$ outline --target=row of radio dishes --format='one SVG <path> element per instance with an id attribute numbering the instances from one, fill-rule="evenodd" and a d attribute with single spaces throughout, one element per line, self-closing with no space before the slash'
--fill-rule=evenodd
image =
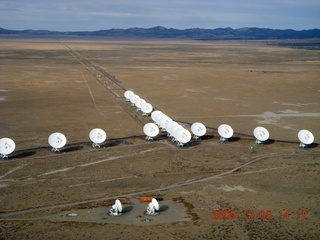
<path id="1" fill-rule="evenodd" d="M 189 131 L 181 126 L 176 122 L 171 120 L 165 121 L 166 122 L 165 127 L 163 131 L 167 131 L 169 137 L 171 137 L 173 141 L 177 142 L 177 146 L 182 146 L 187 143 L 191 140 L 191 135 Z M 67 140 L 64 134 L 56 132 L 51 134 L 48 139 L 48 141 L 54 152 L 59 152 L 59 149 L 65 146 Z M 16 146 L 14 141 L 9 138 L 0 138 L 0 157 L 4 159 L 5 158 L 14 151 Z M 100 147 L 100 144 L 106 141 L 107 135 L 103 129 L 96 128 L 91 130 L 89 134 L 90 140 L 93 142 L 92 147 Z M 298 132 L 298 138 L 300 141 L 299 147 L 303 149 L 314 142 L 314 136 L 310 131 L 303 129 Z M 259 126 L 254 129 L 253 133 L 256 139 L 256 144 L 260 144 L 266 142 L 269 138 L 269 133 L 267 129 Z M 147 135 L 146 139 L 151 140 L 158 135 L 160 131 L 158 126 L 154 123 L 147 123 L 143 128 L 144 133 Z M 223 124 L 218 127 L 218 132 L 221 137 L 221 141 L 228 141 L 233 135 L 233 129 L 228 124 Z M 191 130 L 194 135 L 194 139 L 198 139 L 206 133 L 206 127 L 201 123 L 195 123 L 191 125 Z M 159 121 L 157 117 L 157 124 Z M 161 120 L 162 123 L 165 120 Z"/>
<path id="2" fill-rule="evenodd" d="M 50 135 L 48 139 L 48 142 L 52 149 L 51 151 L 58 152 L 66 145 L 67 141 L 67 139 L 65 135 L 61 133 L 57 132 L 55 132 Z M 0 139 L 0 154 L 3 159 L 8 157 L 8 155 L 12 153 L 14 151 L 16 146 L 15 143 L 12 139 L 8 138 L 4 138 Z M 95 147 L 100 147 L 100 144 L 104 142 L 106 140 L 107 136 L 106 132 L 103 130 L 99 128 L 95 128 L 90 131 L 89 136 L 90 140 L 93 142 L 92 146 Z"/>
<path id="3" fill-rule="evenodd" d="M 160 131 L 159 126 L 162 132 L 168 132 L 167 136 L 172 138 L 172 141 L 177 142 L 177 146 L 182 146 L 187 143 L 191 140 L 191 135 L 189 131 L 179 124 L 164 114 L 159 111 L 154 111 L 151 115 L 152 120 L 156 123 L 148 123 L 144 125 L 143 130 L 146 135 L 146 140 L 151 140 L 158 135 Z M 302 148 L 306 147 L 314 142 L 314 136 L 310 131 L 303 129 L 298 132 L 298 138 L 300 141 L 299 147 Z M 269 131 L 263 127 L 259 126 L 254 129 L 253 134 L 256 139 L 255 144 L 263 144 L 269 140 Z M 223 124 L 218 127 L 218 132 L 220 136 L 220 141 L 225 142 L 232 138 L 234 132 L 231 126 L 226 124 Z M 197 140 L 206 134 L 206 127 L 202 123 L 196 122 L 191 125 L 191 130 L 193 134 L 193 138 Z"/>
<path id="4" fill-rule="evenodd" d="M 261 144 L 265 142 L 269 139 L 269 133 L 267 129 L 263 127 L 259 126 L 254 129 L 253 134 L 256 139 L 255 143 L 257 144 Z M 223 142 L 228 141 L 233 136 L 234 132 L 231 126 L 230 126 L 226 124 L 223 124 L 218 127 L 218 132 L 221 137 L 220 140 Z"/>
<path id="5" fill-rule="evenodd" d="M 48 142 L 52 148 L 52 151 L 57 152 L 59 152 L 62 147 L 64 147 L 67 141 L 66 137 L 64 134 L 57 132 L 51 134 L 48 139 Z M 97 128 L 90 130 L 89 137 L 92 142 L 93 142 L 92 147 L 96 147 L 100 148 L 100 144 L 104 142 L 106 140 L 107 136 L 106 132 L 103 129 Z"/>
<path id="6" fill-rule="evenodd" d="M 149 204 L 145 213 L 148 215 L 157 215 L 160 208 L 159 209 L 159 204 L 157 200 L 154 198 L 152 198 L 151 202 Z M 121 203 L 119 199 L 118 198 L 115 202 L 115 204 L 110 208 L 109 213 L 109 214 L 113 216 L 117 216 L 122 215 L 122 212 L 123 208 Z"/>
<path id="7" fill-rule="evenodd" d="M 298 132 L 298 139 L 300 140 L 300 144 L 299 146 L 300 148 L 304 148 L 313 143 L 314 141 L 314 137 L 312 133 L 308 130 L 303 129 Z M 254 129 L 253 134 L 256 139 L 255 144 L 261 144 L 266 142 L 269 138 L 269 132 L 266 128 L 259 126 Z M 232 127 L 226 124 L 219 125 L 218 132 L 221 137 L 221 141 L 226 141 L 232 137 L 233 135 L 233 131 Z"/>
<path id="8" fill-rule="evenodd" d="M 168 137 L 172 138 L 172 141 L 177 143 L 177 146 L 182 146 L 190 141 L 192 137 L 190 132 L 181 125 L 175 121 L 174 121 L 169 117 L 165 114 L 158 110 L 151 112 L 151 117 L 154 123 L 147 123 L 143 129 L 145 134 L 147 135 L 146 139 L 150 140 L 154 137 L 158 135 L 160 131 L 159 126 L 162 132 L 167 132 Z M 200 123 L 194 123 L 191 129 L 195 137 L 199 137 L 205 135 L 206 129 L 204 125 Z"/>
<path id="9" fill-rule="evenodd" d="M 136 106 L 137 110 L 138 111 L 142 111 L 142 115 L 145 116 L 146 116 L 152 112 L 153 108 L 151 104 L 146 102 L 145 100 L 139 97 L 139 95 L 134 94 L 134 92 L 130 90 L 127 90 L 124 94 L 126 101 L 131 102 L 132 107 L 133 106 Z"/>
<path id="10" fill-rule="evenodd" d="M 126 101 L 130 101 L 132 106 L 136 106 L 138 111 L 142 111 L 142 115 L 147 116 L 151 113 L 151 117 L 154 123 L 148 123 L 144 125 L 143 130 L 146 135 L 146 140 L 151 140 L 158 135 L 160 131 L 159 126 L 162 132 L 168 132 L 168 137 L 172 137 L 172 141 L 177 142 L 177 146 L 182 146 L 187 143 L 191 140 L 191 136 L 190 132 L 181 125 L 174 121 L 169 117 L 160 111 L 153 111 L 152 104 L 148 103 L 138 95 L 136 95 L 132 90 L 127 90 L 124 94 Z M 267 129 L 263 127 L 259 126 L 254 129 L 253 133 L 256 139 L 256 144 L 260 144 L 266 142 L 269 138 L 269 133 Z M 300 147 L 305 147 L 313 143 L 314 139 L 313 135 L 310 131 L 306 130 L 302 130 L 298 132 L 298 137 L 300 141 Z M 221 124 L 218 129 L 218 132 L 221 137 L 222 142 L 228 141 L 233 135 L 233 131 L 232 127 L 226 124 Z M 197 122 L 191 125 L 191 129 L 194 139 L 198 139 L 206 133 L 206 127 L 201 123 Z"/>

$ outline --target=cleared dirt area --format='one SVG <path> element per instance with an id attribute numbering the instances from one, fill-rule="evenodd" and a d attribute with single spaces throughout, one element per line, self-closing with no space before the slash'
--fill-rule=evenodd
<path id="1" fill-rule="evenodd" d="M 320 56 L 318 51 L 265 46 L 262 42 L 158 41 L 128 41 L 81 39 L 45 39 L 1 38 L 0 60 L 0 138 L 7 137 L 15 140 L 16 150 L 6 159 L 0 160 L 0 239 L 236 239 L 320 239 L 320 153 L 318 143 L 320 136 L 320 113 L 319 109 L 320 81 Z M 201 122 L 207 126 L 207 134 L 199 141 L 193 141 L 182 148 L 177 147 L 163 132 L 153 141 L 145 141 L 142 122 L 152 122 L 150 117 L 137 117 L 135 108 L 125 101 L 123 94 L 125 89 L 130 89 L 160 110 L 189 129 L 192 123 Z M 159 215 L 150 217 L 144 214 L 148 204 L 138 201 L 141 196 L 162 197 Z M 67 145 L 58 153 L 51 152 L 47 138 L 54 132 L 63 132 L 67 138 Z M 108 137 L 100 148 L 92 148 L 88 133 L 94 128 L 104 128 Z M 310 148 L 300 149 L 297 135 L 300 129 L 308 129 L 314 134 L 315 142 Z M 266 127 L 270 133 L 270 142 L 260 146 L 254 145 L 253 129 L 258 126 Z M 216 129 L 223 123 L 231 125 L 235 132 L 230 142 L 222 143 Z M 108 211 L 118 197 L 122 201 L 125 211 L 120 217 L 109 216 Z"/>

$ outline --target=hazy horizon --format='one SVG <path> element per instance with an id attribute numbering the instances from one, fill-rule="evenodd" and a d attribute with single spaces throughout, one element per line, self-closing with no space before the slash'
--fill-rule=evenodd
<path id="1" fill-rule="evenodd" d="M 320 1 L 314 0 L 308 0 L 304 1 L 296 0 L 285 0 L 281 1 L 273 0 L 248 0 L 244 2 L 235 0 L 201 0 L 197 1 L 191 0 L 165 0 L 161 1 L 151 0 L 147 1 L 139 0 L 134 1 L 124 0 L 113 1 L 95 0 L 90 1 L 82 0 L 71 0 L 67 1 L 61 0 L 52 1 L 46 0 L 0 0 L 0 20 L 2 28 L 16 30 L 24 30 L 28 29 L 39 30 L 62 31 L 94 31 L 110 29 L 126 29 L 135 27 L 142 28 L 150 28 L 156 26 L 163 26 L 167 28 L 183 29 L 196 28 L 212 29 L 229 27 L 235 29 L 247 27 L 251 27 L 277 29 L 290 29 L 297 30 L 314 29 L 320 27 Z"/>
<path id="2" fill-rule="evenodd" d="M 92 32 L 104 30 L 110 30 L 115 29 L 124 30 L 137 28 L 138 29 L 150 29 L 158 27 L 163 27 L 167 29 L 185 30 L 192 29 L 207 29 L 212 30 L 221 28 L 226 29 L 226 28 L 230 28 L 234 30 L 240 29 L 251 28 L 267 29 L 278 30 L 292 30 L 296 31 L 313 30 L 315 29 L 320 30 L 320 28 L 306 29 L 297 30 L 297 29 L 286 29 L 266 28 L 261 28 L 253 26 L 247 27 L 236 28 L 226 27 L 209 28 L 193 27 L 181 29 L 182 28 L 175 28 L 163 26 L 142 27 L 138 27 L 122 28 L 110 28 L 106 29 L 90 30 L 72 30 L 64 31 L 45 29 L 34 29 L 30 28 L 22 29 L 11 29 L 0 26 L 0 28 L 8 30 L 19 31 L 31 30 L 34 31 L 43 31 L 62 32 Z"/>

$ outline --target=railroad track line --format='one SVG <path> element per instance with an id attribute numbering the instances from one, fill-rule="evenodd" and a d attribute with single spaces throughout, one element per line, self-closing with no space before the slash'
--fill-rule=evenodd
<path id="1" fill-rule="evenodd" d="M 72 49 L 71 47 L 64 43 L 62 43 L 70 54 L 77 59 L 77 60 L 93 77 L 99 84 L 115 98 L 118 102 L 131 116 L 131 117 L 142 125 L 144 125 L 149 121 L 140 115 L 142 114 L 137 111 L 127 102 L 123 96 L 124 93 L 127 89 L 123 86 L 121 81 L 111 74 L 106 71 L 100 67 L 95 65 L 86 58 L 79 53 Z M 118 91 L 121 91 L 121 95 L 119 95 Z"/>

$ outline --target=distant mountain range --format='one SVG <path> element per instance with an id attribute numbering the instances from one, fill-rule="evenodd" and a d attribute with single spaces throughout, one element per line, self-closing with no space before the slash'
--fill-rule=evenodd
<path id="1" fill-rule="evenodd" d="M 193 28 L 181 30 L 172 28 L 167 28 L 159 26 L 151 28 L 138 28 L 116 29 L 93 31 L 72 31 L 64 32 L 44 30 L 11 30 L 0 28 L 0 35 L 38 36 L 75 36 L 98 37 L 115 38 L 134 39 L 183 39 L 206 40 L 264 40 L 287 39 L 303 39 L 320 38 L 320 29 L 301 30 L 301 31 L 289 29 L 285 30 L 262 28 L 241 28 L 237 29 L 227 28 L 205 29 L 201 28 Z"/>

